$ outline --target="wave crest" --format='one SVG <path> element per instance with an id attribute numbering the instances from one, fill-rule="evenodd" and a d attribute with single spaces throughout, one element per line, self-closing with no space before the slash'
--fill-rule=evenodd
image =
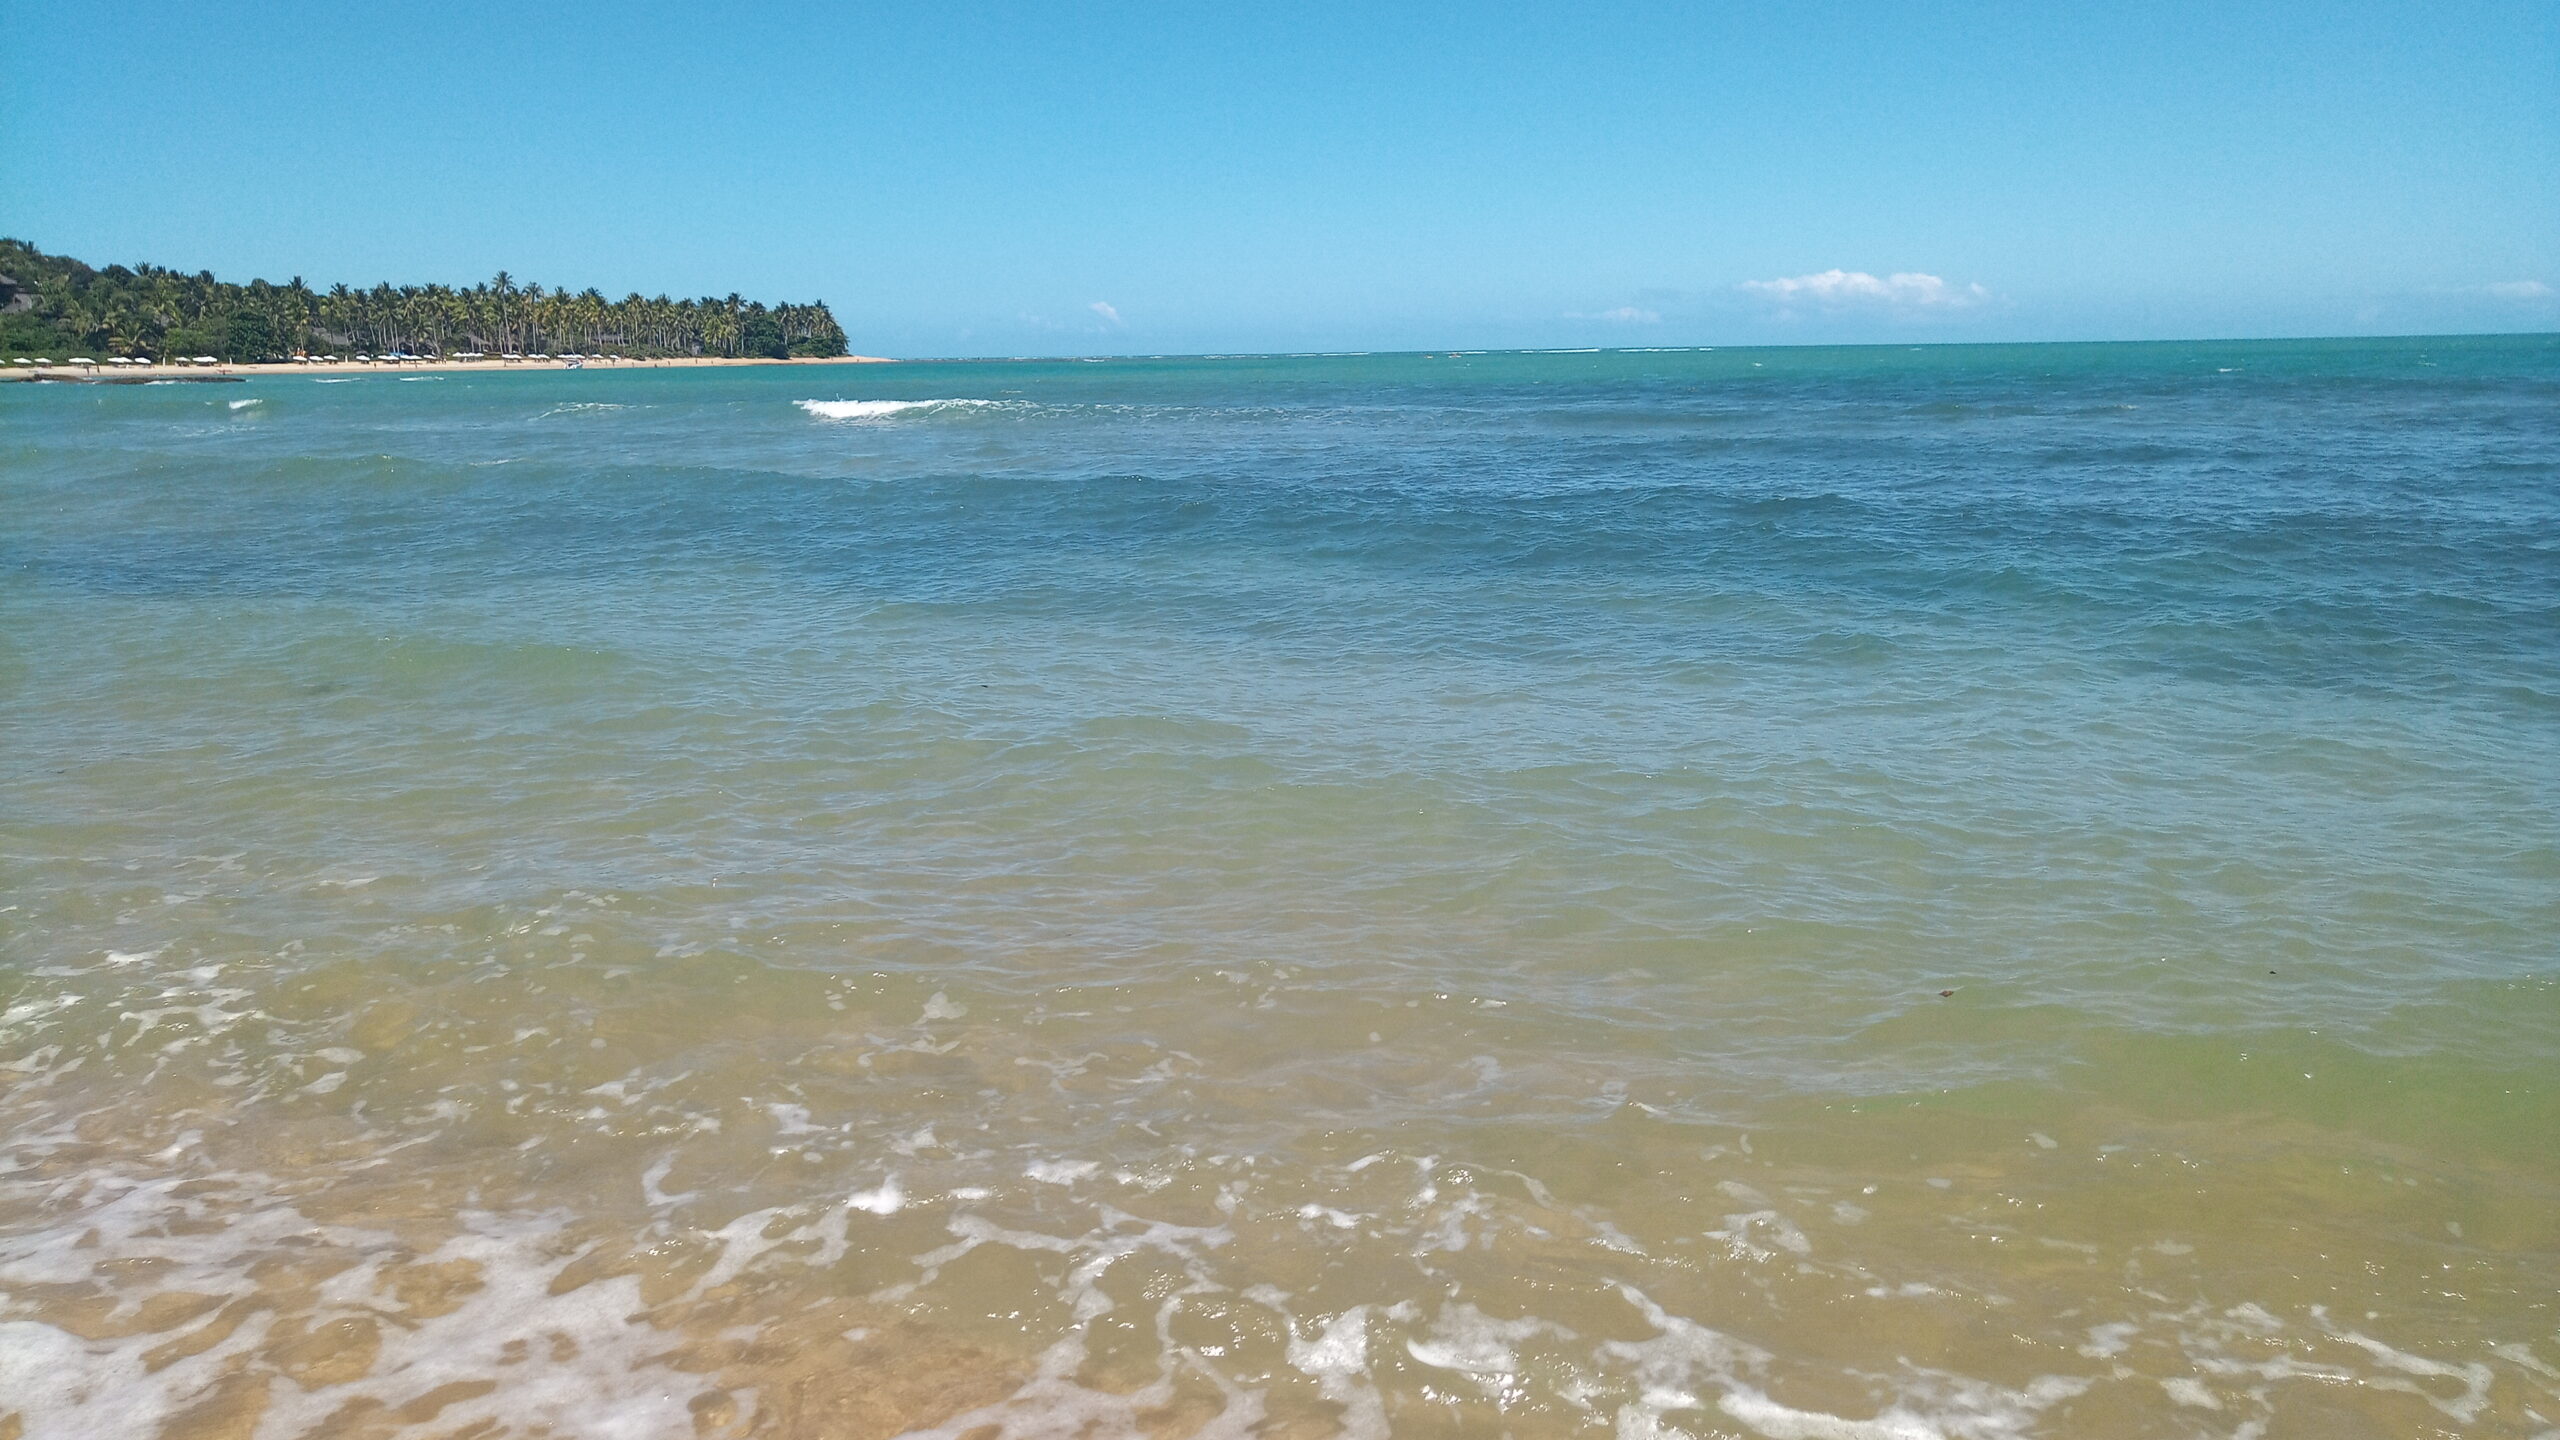
<path id="1" fill-rule="evenodd" d="M 926 414 L 947 410 L 967 410 L 995 407 L 1003 402 L 980 399 L 954 398 L 918 400 L 822 400 L 806 399 L 795 402 L 799 408 L 816 418 L 830 421 L 877 421 L 913 414 Z"/>

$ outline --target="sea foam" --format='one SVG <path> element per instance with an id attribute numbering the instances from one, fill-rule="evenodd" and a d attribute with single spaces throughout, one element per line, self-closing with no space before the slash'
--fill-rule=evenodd
<path id="1" fill-rule="evenodd" d="M 928 414 L 946 410 L 966 410 L 993 407 L 1003 402 L 978 399 L 877 400 L 824 400 L 804 399 L 794 403 L 811 416 L 827 421 L 875 421 L 919 414 Z"/>

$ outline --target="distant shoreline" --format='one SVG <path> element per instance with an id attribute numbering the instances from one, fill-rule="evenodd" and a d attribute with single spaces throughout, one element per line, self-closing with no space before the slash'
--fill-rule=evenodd
<path id="1" fill-rule="evenodd" d="M 902 364 L 910 367 L 944 365 L 1095 363 L 1110 361 L 1257 361 L 1348 358 L 1610 355 L 1723 352 L 1726 356 L 1840 351 L 1955 352 L 1986 349 L 2060 350 L 2123 347 L 2260 347 L 2298 345 L 2363 345 L 2560 339 L 2560 330 L 2514 330 L 2376 335 L 2233 336 L 2156 339 L 1885 342 L 1572 347 L 1460 347 L 1402 351 L 1134 353 L 1099 355 L 970 355 L 885 357 L 855 355 L 782 359 L 743 357 L 682 357 L 588 361 L 581 368 L 607 370 L 736 366 Z M 241 363 L 202 366 L 178 365 L 14 366 L 0 354 L 0 381 L 130 381 L 407 372 L 559 371 L 571 368 L 563 361 L 435 360 Z"/>
<path id="2" fill-rule="evenodd" d="M 835 356 L 782 359 L 747 357 L 687 357 L 648 359 L 591 360 L 574 365 L 564 361 L 436 360 L 373 361 L 297 361 L 211 365 L 92 365 L 15 366 L 0 362 L 0 380 L 24 382 L 70 382 L 112 379 L 133 381 L 225 378 L 246 379 L 271 376 L 435 372 L 559 372 L 577 369 L 620 371 L 639 369 L 765 366 L 810 366 L 901 363 L 888 357 Z"/>

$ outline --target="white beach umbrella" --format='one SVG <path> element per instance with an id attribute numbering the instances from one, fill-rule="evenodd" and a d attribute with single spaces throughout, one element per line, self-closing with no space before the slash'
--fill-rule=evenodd
<path id="1" fill-rule="evenodd" d="M 128 358 L 119 356 L 120 357 L 111 357 L 107 363 L 112 365 L 123 366 L 135 363 Z"/>
<path id="2" fill-rule="evenodd" d="M 14 357 L 10 363 L 23 366 L 32 364 L 30 359 L 26 357 Z"/>
<path id="3" fill-rule="evenodd" d="M 75 356 L 67 359 L 65 363 L 76 365 L 94 365 L 98 362 L 89 357 L 79 357 Z"/>

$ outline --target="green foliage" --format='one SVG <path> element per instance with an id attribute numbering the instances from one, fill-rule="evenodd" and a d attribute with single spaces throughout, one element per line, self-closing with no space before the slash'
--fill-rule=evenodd
<path id="1" fill-rule="evenodd" d="M 191 358 L 195 356 L 217 354 L 224 343 L 216 331 L 208 329 L 179 328 L 166 331 L 161 341 L 162 353 L 169 358 Z"/>
<path id="2" fill-rule="evenodd" d="M 262 309 L 246 306 L 233 310 L 225 320 L 220 354 L 223 359 L 239 362 L 260 362 L 287 358 L 274 319 Z"/>
<path id="3" fill-rule="evenodd" d="M 51 324 L 28 315 L 0 315 L 0 363 L 12 357 L 43 357 L 58 360 L 65 358 L 76 349 L 73 339 Z"/>
<path id="4" fill-rule="evenodd" d="M 787 358 L 789 351 L 780 327 L 771 315 L 756 307 L 744 318 L 741 328 L 741 348 L 744 355 L 767 358 Z"/>
<path id="5" fill-rule="evenodd" d="M 468 289 L 437 285 L 315 290 L 298 277 L 281 286 L 260 279 L 241 285 L 149 265 L 92 267 L 9 238 L 0 243 L 0 362 L 14 355 L 215 355 L 242 361 L 306 354 L 608 353 L 627 356 L 833 356 L 847 353 L 844 333 L 824 303 L 767 305 L 737 296 L 684 300 L 634 295 L 610 302 L 599 292 L 518 284 L 507 272 Z"/>

